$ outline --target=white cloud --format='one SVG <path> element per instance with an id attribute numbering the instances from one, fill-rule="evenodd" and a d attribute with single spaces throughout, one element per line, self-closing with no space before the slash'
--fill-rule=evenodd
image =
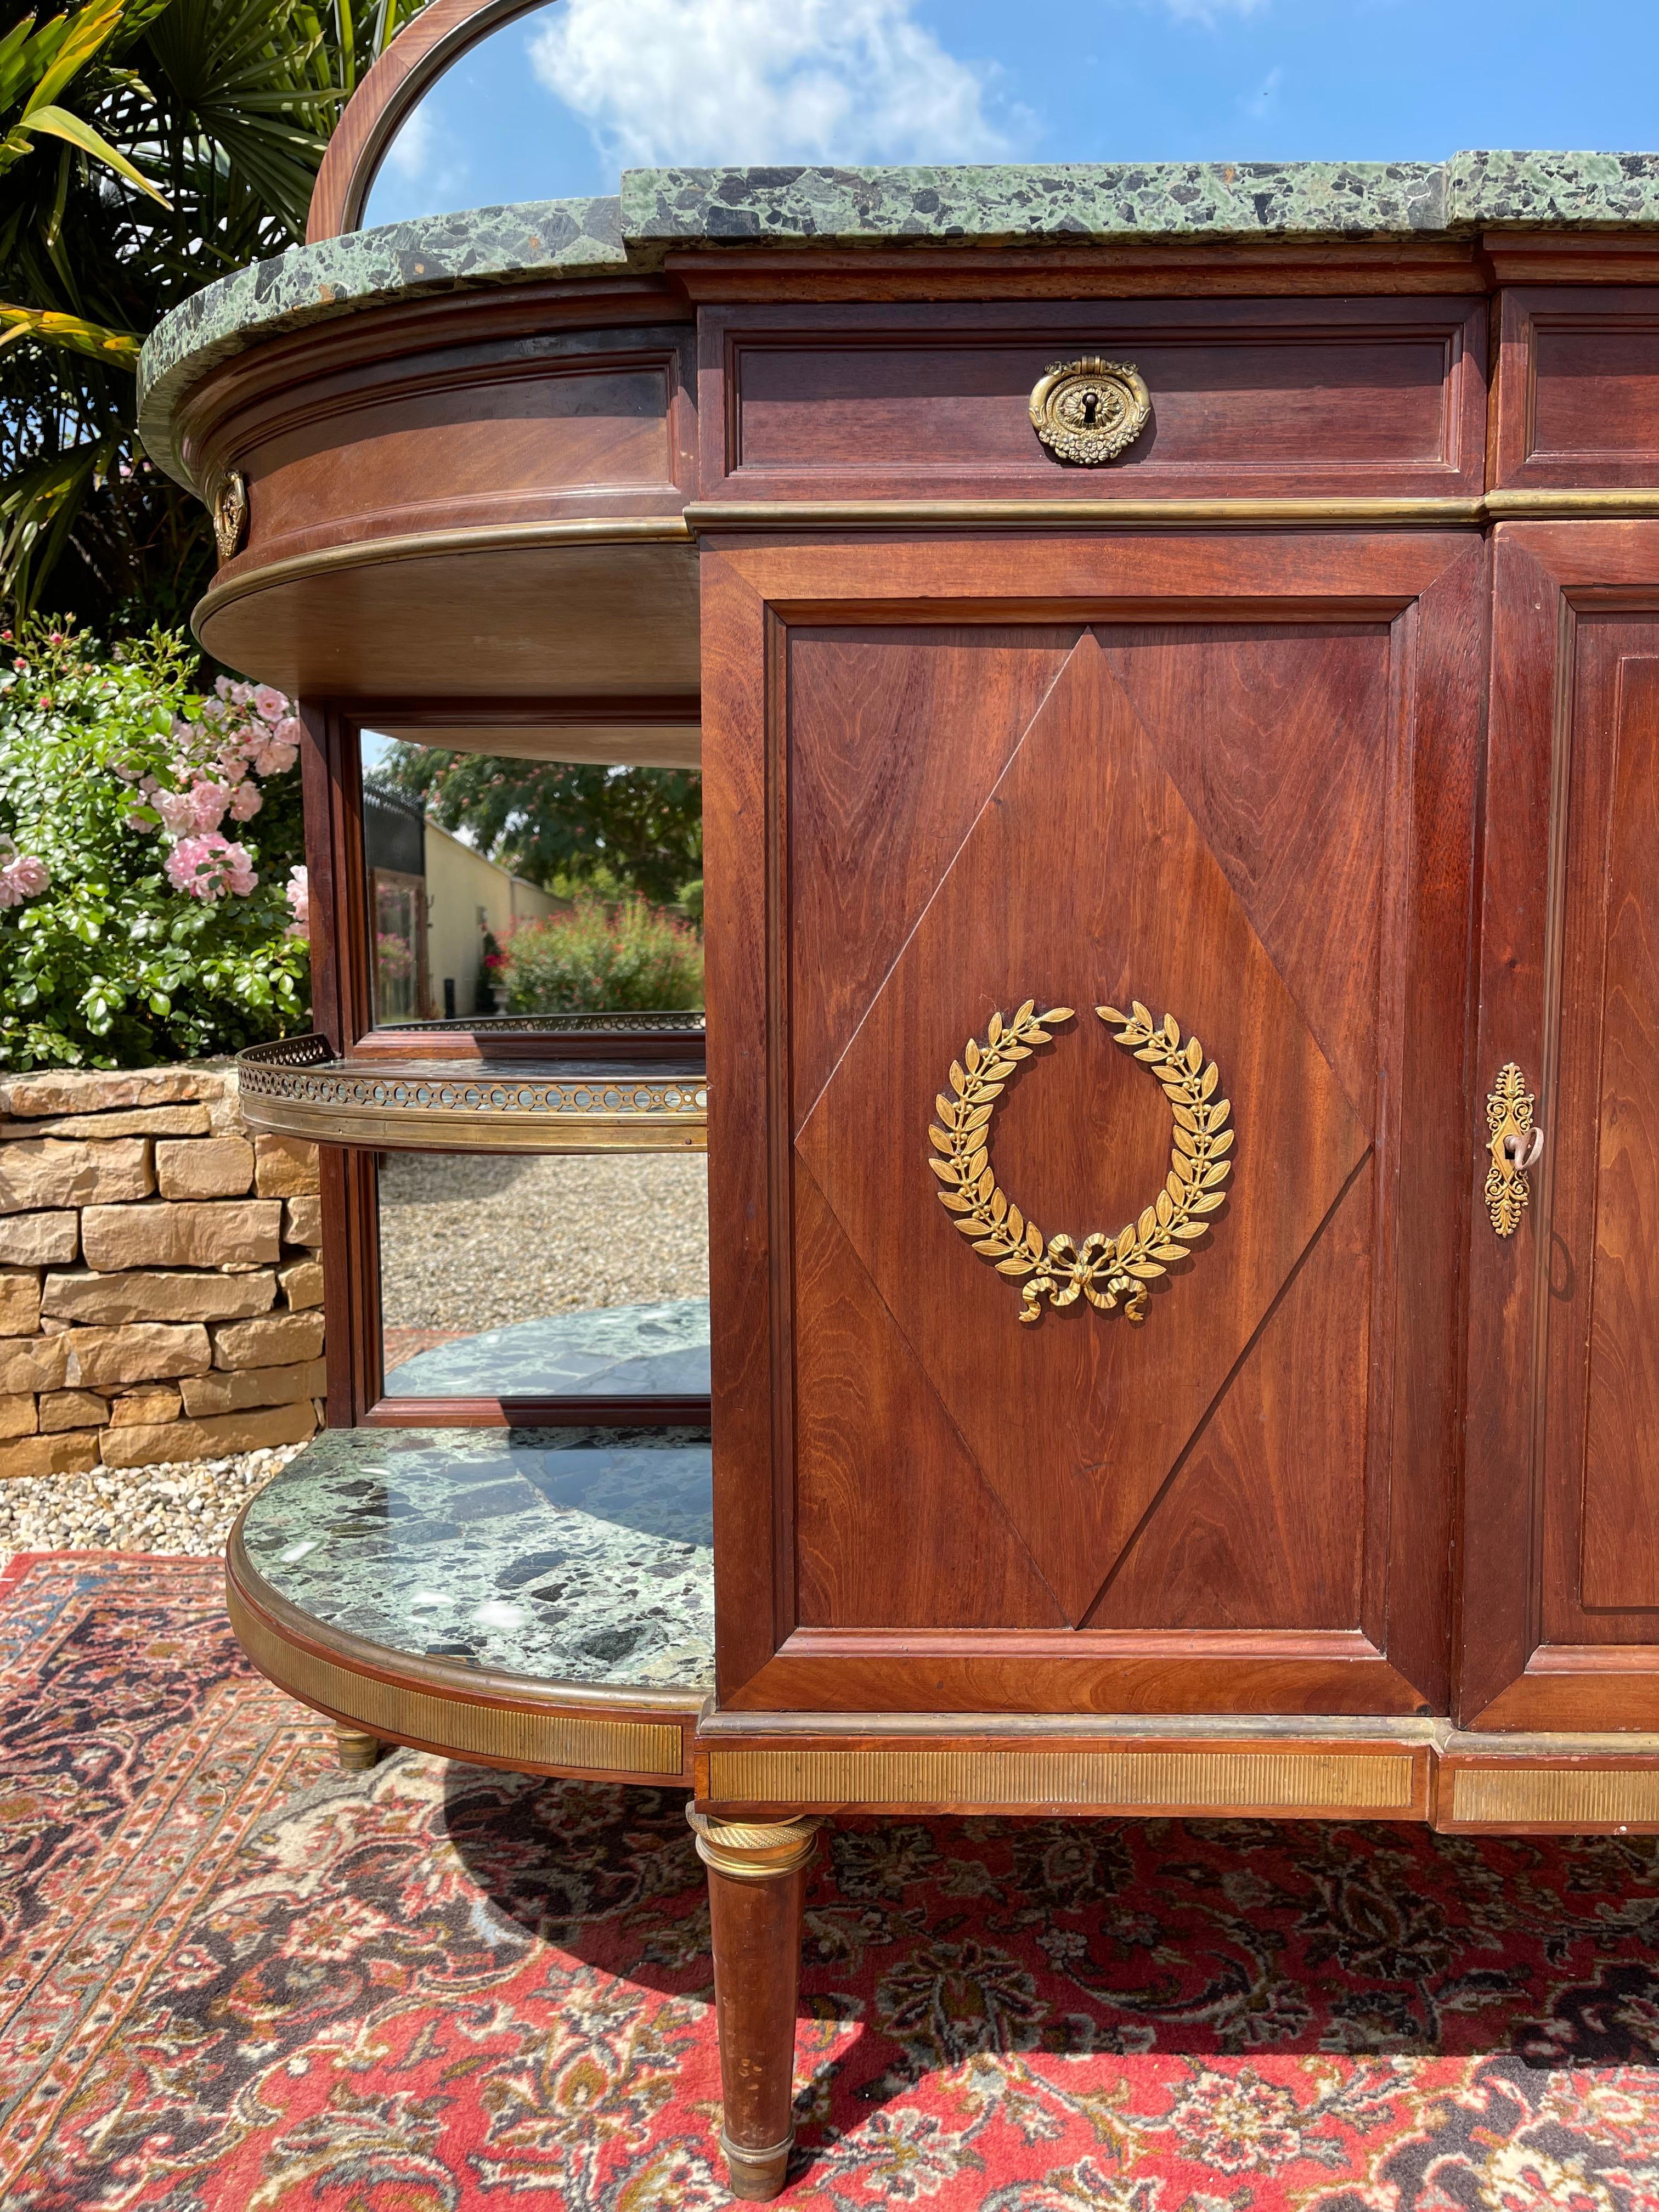
<path id="1" fill-rule="evenodd" d="M 420 203 L 422 208 L 440 204 L 447 195 L 454 193 L 466 180 L 470 167 L 453 134 L 435 119 L 432 106 L 424 100 L 416 106 L 399 127 L 384 155 L 380 173 L 397 199 Z"/>
<path id="2" fill-rule="evenodd" d="M 1218 16 L 1230 15 L 1248 17 L 1263 11 L 1269 0 L 1162 0 L 1168 12 L 1178 21 L 1197 21 L 1212 28 Z"/>
<path id="3" fill-rule="evenodd" d="M 985 111 L 988 72 L 957 59 L 911 16 L 912 0 L 562 0 L 529 41 L 538 77 L 588 125 L 603 155 L 622 166 L 957 161 L 1006 159 L 1015 148 Z"/>

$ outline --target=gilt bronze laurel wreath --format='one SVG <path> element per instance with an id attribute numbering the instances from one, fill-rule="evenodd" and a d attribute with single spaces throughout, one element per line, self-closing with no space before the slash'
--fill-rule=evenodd
<path id="1" fill-rule="evenodd" d="M 989 1160 L 989 1127 L 997 1101 L 1017 1064 L 1051 1038 L 1046 1025 L 1073 1018 L 1073 1009 L 1058 1006 L 1039 1015 L 1030 999 L 1009 1018 L 993 1013 L 983 1042 L 970 1038 L 962 1060 L 949 1069 L 950 1094 L 937 1097 L 938 1122 L 928 1129 L 935 1157 L 927 1163 L 942 1186 L 938 1195 L 974 1249 L 1011 1278 L 1022 1278 L 1020 1322 L 1036 1322 L 1045 1297 L 1056 1307 L 1070 1306 L 1081 1296 L 1097 1310 L 1115 1310 L 1121 1298 L 1127 1319 L 1139 1322 L 1147 1311 L 1148 1285 L 1207 1232 L 1207 1217 L 1224 1203 L 1235 1132 L 1228 1127 L 1230 1102 L 1216 1097 L 1219 1073 L 1194 1036 L 1186 1040 L 1170 1013 L 1159 1023 L 1136 1000 L 1128 1017 L 1109 1006 L 1094 1011 L 1155 1074 L 1170 1104 L 1174 1128 L 1170 1171 L 1157 1198 L 1114 1237 L 1096 1231 L 1079 1242 L 1063 1232 L 1048 1239 L 998 1184 Z"/>

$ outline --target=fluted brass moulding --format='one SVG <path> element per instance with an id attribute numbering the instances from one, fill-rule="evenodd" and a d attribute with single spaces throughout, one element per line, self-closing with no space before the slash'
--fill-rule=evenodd
<path id="1" fill-rule="evenodd" d="M 732 1879 L 754 1881 L 780 1879 L 808 1863 L 815 1852 L 818 1820 L 806 1816 L 778 1822 L 752 1823 L 709 1818 L 688 1805 L 685 1816 L 695 1833 L 697 1855 L 708 1867 Z"/>
<path id="2" fill-rule="evenodd" d="M 844 1748 L 711 1747 L 708 1754 L 708 1796 L 720 1805 L 885 1806 L 1036 1812 L 1050 1808 L 1123 1814 L 1212 1814 L 1243 1810 L 1266 1815 L 1341 1814 L 1419 1818 L 1418 1754 L 1409 1748 L 1309 1752 L 1249 1749 L 934 1748 L 895 1745 Z"/>

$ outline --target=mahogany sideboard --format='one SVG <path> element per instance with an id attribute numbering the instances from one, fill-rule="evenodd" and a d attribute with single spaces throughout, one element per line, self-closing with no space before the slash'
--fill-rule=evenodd
<path id="1" fill-rule="evenodd" d="M 1445 1830 L 1659 1828 L 1659 159 L 1474 154 L 1435 166 L 629 173 L 617 199 L 530 204 L 340 236 L 410 72 L 380 68 L 304 248 L 212 286 L 151 337 L 141 380 L 148 450 L 215 507 L 223 562 L 195 625 L 211 654 L 303 698 L 319 1087 L 267 1074 L 250 1115 L 325 1138 L 331 1425 L 560 1422 L 556 1402 L 422 1408 L 381 1393 L 368 1187 L 377 1148 L 507 1141 L 461 1089 L 423 1139 L 434 1065 L 473 1084 L 632 1061 L 605 1141 L 678 1142 L 708 1111 L 716 1692 L 669 1717 L 713 1883 L 733 2185 L 770 2195 L 784 2172 L 800 1877 L 813 1820 L 848 1808 L 1429 1820 Z M 363 724 L 425 742 L 552 758 L 702 763 L 707 820 L 708 1073 L 684 1040 L 375 1029 L 364 982 L 356 731 Z M 615 1739 L 449 1737 L 432 1713 L 514 1700 L 426 1667 L 419 1727 L 377 1705 L 379 1735 L 557 1771 L 633 1774 Z M 347 1723 L 368 1710 L 283 1656 L 267 1622 L 258 1662 Z M 581 1124 L 542 1115 L 510 1140 L 580 1149 Z"/>

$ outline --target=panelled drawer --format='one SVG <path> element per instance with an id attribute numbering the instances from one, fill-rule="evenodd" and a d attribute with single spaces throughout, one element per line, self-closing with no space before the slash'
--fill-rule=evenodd
<path id="1" fill-rule="evenodd" d="M 1466 298 L 1462 299 L 1246 300 L 703 310 L 700 337 L 701 495 L 705 500 L 1290 497 L 1478 495 L 1483 488 L 1486 307 Z M 1152 416 L 1141 434 L 1115 459 L 1094 466 L 1058 461 L 1038 439 L 1028 412 L 1033 386 L 1054 364 L 1091 356 L 1134 365 L 1150 391 Z"/>
<path id="2" fill-rule="evenodd" d="M 1495 485 L 1503 489 L 1566 489 L 1654 486 L 1659 480 L 1659 287 L 1510 288 L 1503 295 Z"/>
<path id="3" fill-rule="evenodd" d="M 259 350 L 206 385 L 183 421 L 189 459 L 210 488 L 233 468 L 246 483 L 246 534 L 221 568 L 221 580 L 270 564 L 390 538 L 681 514 L 695 474 L 695 358 L 690 326 L 665 323 L 504 331 L 496 298 L 459 295 L 426 333 L 401 315 L 365 316 L 319 339 L 312 331 Z"/>

